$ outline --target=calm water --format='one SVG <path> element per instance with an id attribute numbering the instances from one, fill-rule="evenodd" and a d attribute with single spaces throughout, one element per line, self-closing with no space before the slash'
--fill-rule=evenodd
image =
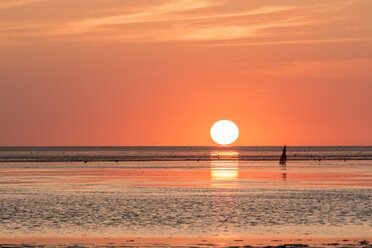
<path id="1" fill-rule="evenodd" d="M 191 236 L 218 236 L 229 237 L 249 235 L 285 234 L 345 236 L 372 236 L 372 160 L 303 160 L 289 161 L 286 166 L 281 166 L 275 161 L 246 161 L 238 160 L 242 153 L 264 156 L 266 149 L 269 157 L 281 151 L 277 148 L 240 148 L 224 149 L 200 148 L 172 148 L 181 153 L 203 154 L 209 152 L 210 161 L 150 161 L 102 162 L 4 162 L 0 163 L 0 237 L 29 235 L 124 236 L 141 237 L 160 236 L 164 237 Z M 156 151 L 161 150 L 168 156 L 170 152 L 165 148 L 141 148 L 137 151 L 133 148 L 76 148 L 76 151 L 70 148 L 23 148 L 19 150 L 14 148 L 12 156 L 32 151 L 41 156 L 65 152 L 70 156 L 75 152 L 82 156 L 81 153 L 114 153 L 125 150 L 127 157 L 130 152 L 138 154 L 147 152 L 145 156 L 160 156 Z M 329 156 L 356 157 L 358 153 L 367 156 L 371 151 L 370 147 L 354 148 L 314 148 L 308 151 L 303 148 L 290 148 L 292 154 L 307 153 L 307 156 Z M 1 156 L 5 157 L 5 152 L 7 148 L 3 148 Z"/>
<path id="2" fill-rule="evenodd" d="M 182 161 L 208 161 L 217 159 L 246 161 L 277 160 L 282 151 L 282 147 L 275 146 L 269 147 L 255 147 L 250 147 L 0 147 L 0 161 L 8 162 L 33 161 L 85 161 Z M 287 151 L 289 160 L 317 160 L 321 159 L 334 160 L 372 160 L 372 146 L 348 147 L 298 147 L 290 146 Z"/>

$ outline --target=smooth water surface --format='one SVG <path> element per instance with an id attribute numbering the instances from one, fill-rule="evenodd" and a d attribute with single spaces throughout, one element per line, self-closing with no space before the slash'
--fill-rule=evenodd
<path id="1" fill-rule="evenodd" d="M 47 162 L 106 161 L 191 161 L 237 160 L 241 161 L 276 161 L 281 154 L 283 147 L 277 146 L 241 146 L 237 147 L 223 146 L 214 147 L 202 146 L 164 146 L 158 147 L 149 146 L 145 147 L 0 147 L 0 162 L 28 162 L 32 161 L 39 162 Z M 288 159 L 293 161 L 310 160 L 372 160 L 372 146 L 289 146 L 287 149 L 288 155 Z"/>
<path id="2" fill-rule="evenodd" d="M 243 235 L 284 234 L 347 236 L 372 236 L 372 161 L 304 161 L 290 162 L 285 166 L 281 166 L 276 162 L 219 161 L 197 162 L 163 161 L 151 162 L 41 163 L 0 163 L 0 236 L 44 235 L 109 236 L 161 237 L 194 236 L 217 236 L 226 237 Z"/>

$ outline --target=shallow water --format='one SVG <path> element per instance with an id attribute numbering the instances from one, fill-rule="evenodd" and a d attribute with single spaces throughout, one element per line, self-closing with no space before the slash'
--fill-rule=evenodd
<path id="1" fill-rule="evenodd" d="M 283 147 L 277 146 L 246 146 L 234 147 L 226 146 L 212 147 L 204 146 L 200 147 L 194 146 L 169 146 L 155 147 L 149 146 L 147 147 L 0 147 L 0 161 L 5 162 L 19 162 L 26 161 L 49 162 L 68 161 L 66 162 L 79 161 L 199 161 L 229 160 L 252 161 L 270 161 L 277 160 L 281 154 Z M 287 148 L 288 160 L 372 160 L 372 146 L 291 146 Z"/>
<path id="2" fill-rule="evenodd" d="M 42 235 L 73 236 L 191 237 L 206 236 L 229 237 L 252 235 L 281 235 L 354 236 L 372 236 L 372 160 L 362 161 L 307 161 L 291 162 L 284 166 L 271 162 L 214 161 L 208 162 L 168 162 L 164 161 L 150 162 L 90 163 L 0 163 L 0 233 L 2 237 L 31 235 L 38 236 Z"/>

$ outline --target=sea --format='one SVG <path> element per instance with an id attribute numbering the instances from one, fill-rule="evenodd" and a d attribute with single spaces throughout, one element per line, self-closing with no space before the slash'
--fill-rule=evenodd
<path id="1" fill-rule="evenodd" d="M 49 162 L 104 161 L 181 161 L 209 161 L 218 159 L 223 160 L 256 161 L 276 161 L 281 154 L 283 147 L 277 146 L 208 146 L 129 146 L 125 147 L 0 147 L 0 162 L 19 162 L 23 161 L 30 162 Z M 289 160 L 320 160 L 324 159 L 329 160 L 372 160 L 372 146 L 290 146 L 287 151 Z"/>
<path id="2" fill-rule="evenodd" d="M 61 239 L 69 237 L 101 237 L 109 240 L 115 237 L 122 237 L 126 246 L 169 247 L 169 244 L 140 244 L 135 239 L 155 237 L 172 238 L 188 237 L 206 240 L 211 237 L 230 238 L 237 242 L 245 237 L 263 237 L 268 240 L 280 242 L 283 237 L 293 237 L 293 241 L 316 237 L 345 240 L 351 244 L 342 247 L 353 247 L 352 242 L 358 242 L 366 247 L 372 239 L 372 146 L 340 146 L 336 147 L 304 146 L 287 146 L 287 164 L 278 164 L 283 147 L 249 147 L 219 146 L 214 147 L 0 147 L 0 246 L 21 247 L 44 245 L 42 241 L 29 241 L 39 237 L 55 237 Z M 94 243 L 78 244 L 83 247 L 94 246 Z M 119 244 L 110 242 L 110 247 L 119 247 Z M 70 246 L 67 241 L 58 246 Z"/>

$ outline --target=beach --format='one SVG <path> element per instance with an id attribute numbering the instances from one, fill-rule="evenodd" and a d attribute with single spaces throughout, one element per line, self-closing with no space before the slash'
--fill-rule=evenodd
<path id="1" fill-rule="evenodd" d="M 166 247 L 179 248 L 307 247 L 372 248 L 372 0 L 267 0 L 263 1 L 225 0 L 0 0 L 0 248 Z"/>
<path id="2" fill-rule="evenodd" d="M 237 159 L 237 153 L 230 151 L 211 155 L 210 161 L 177 161 L 65 162 L 0 162 L 0 247 L 53 247 L 57 246 L 108 247 L 241 247 L 245 246 L 262 247 L 266 246 L 353 247 L 370 247 L 372 228 L 372 160 L 365 159 L 343 160 L 328 159 L 318 160 L 289 160 L 286 165 L 281 165 L 276 161 L 244 161 Z M 236 159 L 225 159 L 229 154 Z"/>

